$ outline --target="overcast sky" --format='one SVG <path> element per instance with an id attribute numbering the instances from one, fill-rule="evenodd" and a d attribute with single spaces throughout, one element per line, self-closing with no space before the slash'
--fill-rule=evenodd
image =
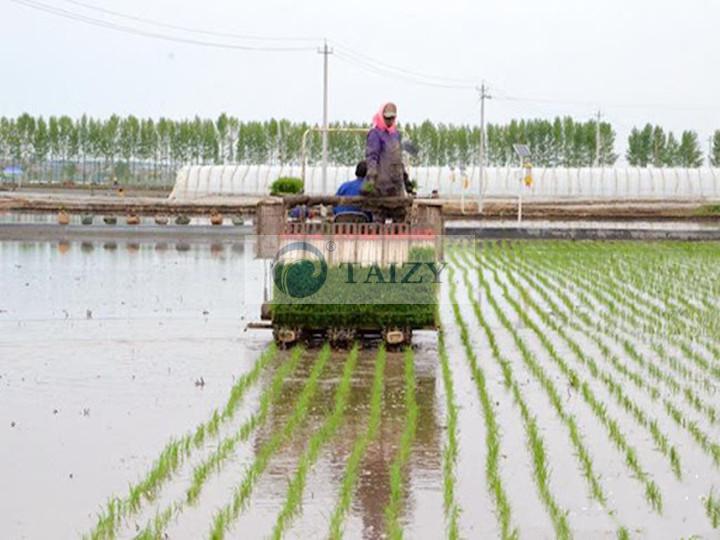
<path id="1" fill-rule="evenodd" d="M 720 0 L 444 0 L 440 2 L 357 0 L 330 1 L 230 0 L 77 0 L 90 5 L 165 24 L 235 34 L 312 39 L 308 41 L 256 41 L 188 32 L 94 11 L 68 0 L 30 0 L 137 30 L 188 39 L 244 46 L 307 47 L 302 51 L 264 52 L 212 48 L 133 35 L 52 15 L 9 0 L 0 0 L 0 59 L 2 87 L 0 115 L 57 114 L 107 116 L 113 113 L 155 117 L 214 117 L 223 111 L 244 119 L 286 118 L 319 123 L 322 112 L 322 57 L 315 50 L 324 37 L 339 45 L 330 60 L 330 120 L 367 121 L 383 101 L 397 101 L 400 120 L 480 124 L 478 95 L 472 88 L 441 88 L 416 84 L 399 76 L 375 73 L 376 63 L 358 65 L 358 53 L 404 70 L 460 80 L 461 87 L 485 80 L 496 98 L 487 104 L 487 121 L 503 122 L 513 118 L 548 118 L 567 114 L 579 119 L 589 119 L 599 107 L 619 132 L 619 150 L 630 127 L 650 121 L 676 131 L 696 129 L 706 149 L 709 134 L 720 127 L 720 31 Z"/>

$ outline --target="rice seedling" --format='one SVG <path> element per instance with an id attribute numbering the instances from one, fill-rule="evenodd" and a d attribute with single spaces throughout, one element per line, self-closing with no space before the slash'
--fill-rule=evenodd
<path id="1" fill-rule="evenodd" d="M 661 335 L 671 343 L 679 348 L 687 358 L 716 378 L 720 378 L 720 366 L 711 365 L 709 361 L 693 349 L 690 340 L 684 337 L 686 333 L 691 333 L 687 327 L 683 327 L 670 331 L 664 328 L 665 324 L 666 314 L 662 312 L 653 314 L 649 314 L 638 308 L 638 304 L 644 304 L 645 300 L 635 292 L 630 290 L 621 282 L 608 283 L 608 272 L 598 272 L 590 263 L 579 266 L 578 262 L 563 259 L 564 263 L 553 268 L 554 271 L 575 282 L 582 288 L 587 290 L 602 303 L 607 306 L 612 306 L 610 311 L 621 315 L 621 319 L 626 321 L 633 329 L 641 329 L 646 335 Z M 674 313 L 670 311 L 670 317 L 675 321 Z M 579 273 L 589 274 L 582 279 Z M 678 322 L 673 322 L 674 327 L 678 326 Z M 582 272 L 578 272 L 578 268 L 582 268 Z M 608 295 L 603 296 L 601 291 Z M 608 321 L 612 324 L 616 321 Z"/>
<path id="2" fill-rule="evenodd" d="M 381 345 L 375 359 L 375 368 L 370 399 L 370 411 L 366 431 L 356 440 L 348 460 L 339 491 L 338 502 L 331 517 L 328 536 L 334 540 L 341 538 L 343 531 L 343 523 L 350 506 L 357 481 L 362 460 L 370 443 L 377 435 L 381 417 L 384 386 L 384 374 L 386 362 L 386 349 Z"/>
<path id="3" fill-rule="evenodd" d="M 173 516 L 180 514 L 186 504 L 192 504 L 197 501 L 206 482 L 211 472 L 220 470 L 225 461 L 232 455 L 238 444 L 247 440 L 252 433 L 266 421 L 271 405 L 278 400 L 281 395 L 285 381 L 296 369 L 304 352 L 303 347 L 295 347 L 287 359 L 275 372 L 269 384 L 260 397 L 258 410 L 245 420 L 236 432 L 222 440 L 211 454 L 195 466 L 192 472 L 191 481 L 182 500 L 176 501 L 157 513 L 154 519 L 146 525 L 141 534 L 145 535 L 149 538 L 157 538 L 162 537 L 164 531 Z"/>
<path id="4" fill-rule="evenodd" d="M 624 289 L 629 290 L 639 305 L 643 305 L 661 319 L 670 319 L 665 321 L 685 335 L 692 335 L 694 327 L 700 322 L 715 336 L 720 329 L 720 321 L 715 317 L 702 317 L 700 304 L 714 312 L 714 305 L 707 303 L 707 293 L 712 291 L 717 296 L 718 290 L 715 260 L 712 264 L 702 263 L 698 266 L 689 266 L 685 263 L 689 260 L 697 260 L 702 251 L 702 245 L 685 246 L 681 244 L 673 243 L 669 245 L 676 253 L 679 249 L 686 257 L 669 256 L 667 250 L 654 249 L 650 251 L 642 246 L 630 245 L 613 246 L 613 250 L 622 256 L 612 258 L 607 278 L 612 278 Z M 716 360 L 720 354 L 720 349 L 711 341 L 703 340 L 703 345 L 713 352 Z M 596 256 L 602 256 L 608 252 L 608 246 L 596 245 Z M 678 280 L 677 275 L 682 275 L 688 279 Z M 698 291 L 702 291 L 701 296 L 697 296 Z"/>
<path id="5" fill-rule="evenodd" d="M 628 356 L 648 371 L 653 378 L 667 386 L 673 394 L 681 394 L 687 403 L 697 411 L 705 416 L 711 423 L 715 423 L 718 417 L 718 413 L 714 406 L 706 402 L 701 398 L 697 394 L 692 387 L 686 385 L 682 386 L 672 377 L 667 373 L 660 369 L 652 362 L 646 362 L 638 352 L 634 344 L 629 339 L 625 338 L 621 341 Z M 706 361 L 691 351 L 687 345 L 679 344 L 680 348 L 686 352 L 686 357 L 695 356 L 699 362 L 707 366 Z M 662 347 L 657 342 L 653 342 L 654 350 L 659 353 L 661 359 L 666 360 L 666 356 Z M 591 289 L 589 293 L 595 292 L 595 296 L 601 302 L 608 302 L 613 300 L 608 300 L 599 293 Z M 635 317 L 631 316 L 630 323 L 639 324 Z M 607 321 L 607 315 L 602 315 Z M 612 325 L 612 320 L 607 322 Z M 580 279 L 576 275 L 574 279 Z"/>
<path id="6" fill-rule="evenodd" d="M 710 492 L 705 500 L 705 510 L 713 528 L 717 528 L 720 527 L 720 498 L 715 497 L 713 488 Z"/>
<path id="7" fill-rule="evenodd" d="M 241 483 L 234 489 L 231 501 L 216 513 L 211 526 L 209 536 L 214 539 L 222 539 L 232 523 L 242 511 L 247 500 L 251 493 L 256 481 L 265 469 L 270 459 L 282 444 L 291 437 L 295 430 L 305 419 L 309 412 L 309 406 L 318 386 L 319 379 L 331 355 L 331 350 L 328 344 L 324 344 L 314 363 L 310 374 L 305 383 L 296 403 L 292 414 L 282 429 L 274 433 L 268 441 L 259 449 L 253 462 L 247 469 Z"/>
<path id="8" fill-rule="evenodd" d="M 569 437 L 580 463 L 583 475 L 588 483 L 591 497 L 604 504 L 607 498 L 600 484 L 598 475 L 595 473 L 592 461 L 574 417 L 566 412 L 560 394 L 552 380 L 546 373 L 526 344 L 520 337 L 490 291 L 488 283 L 483 279 L 482 274 L 478 272 L 478 276 L 482 285 L 489 303 L 502 325 L 510 334 L 520 353 L 521 358 L 532 374 L 538 380 L 545 391 L 551 404 L 558 415 L 568 429 Z"/>
<path id="9" fill-rule="evenodd" d="M 228 400 L 220 413 L 216 410 L 212 413 L 210 420 L 199 425 L 194 430 L 177 439 L 170 440 L 143 479 L 129 487 L 129 492 L 125 498 L 112 497 L 99 516 L 95 526 L 88 536 L 93 539 L 114 538 L 123 519 L 139 511 L 144 500 L 153 500 L 161 485 L 169 479 L 189 457 L 193 451 L 203 445 L 207 434 L 216 435 L 220 422 L 227 422 L 232 418 L 242 399 L 248 390 L 258 379 L 260 375 L 275 357 L 277 352 L 277 347 L 273 343 L 257 359 L 250 371 L 241 376 L 233 386 Z"/>
<path id="10" fill-rule="evenodd" d="M 487 452 L 485 468 L 489 490 L 494 500 L 502 538 L 514 538 L 518 536 L 517 529 L 511 527 L 511 507 L 499 473 L 499 460 L 501 444 L 501 437 L 499 427 L 488 391 L 485 375 L 476 357 L 469 335 L 469 329 L 461 314 L 457 299 L 456 285 L 454 277 L 454 270 L 449 266 L 449 294 L 456 324 L 460 331 L 461 341 L 476 384 L 486 429 L 486 448 Z"/>
<path id="11" fill-rule="evenodd" d="M 533 281 L 519 270 L 504 264 L 505 276 L 511 285 L 517 290 L 522 291 L 525 306 L 531 308 L 538 318 L 567 344 L 579 362 L 587 367 L 592 377 L 601 381 L 619 405 L 632 416 L 636 423 L 648 430 L 660 451 L 668 458 L 671 467 L 678 480 L 682 477 L 679 455 L 675 448 L 671 446 L 666 435 L 659 428 L 656 420 L 650 420 L 645 411 L 634 402 L 626 393 L 622 385 L 616 381 L 615 377 L 599 367 L 593 358 L 585 353 L 580 345 L 567 334 L 563 327 L 572 327 L 577 328 L 566 314 L 562 312 L 549 295 L 541 289 L 535 289 L 556 316 L 561 320 L 557 323 L 522 289 L 522 285 L 513 277 L 512 270 L 517 271 L 532 287 Z M 643 378 L 636 375 L 642 385 Z M 610 352 L 605 348 L 603 351 L 606 355 Z M 492 266 L 497 269 L 497 265 Z"/>
<path id="12" fill-rule="evenodd" d="M 645 364 L 644 367 L 650 370 L 652 375 L 657 379 L 662 379 L 664 384 L 668 385 L 671 391 L 678 394 L 681 390 L 680 385 L 671 377 L 654 366 Z M 590 308 L 593 304 L 582 291 L 576 291 L 577 297 Z M 556 271 L 555 266 L 549 267 L 541 262 L 537 263 L 546 271 L 545 273 L 552 276 L 553 272 Z M 611 319 L 605 314 L 600 313 L 607 323 L 608 328 L 613 328 L 617 326 L 615 321 Z M 610 301 L 606 298 L 602 297 L 597 291 L 593 291 L 598 298 L 599 303 L 605 302 L 605 306 Z M 662 353 L 663 348 L 656 343 L 654 345 L 655 349 L 659 351 L 663 360 L 667 360 L 667 355 Z M 570 281 L 577 278 L 576 274 L 562 280 L 562 284 L 565 285 Z M 588 284 L 582 286 L 592 289 L 596 286 L 593 280 Z M 631 320 L 636 329 L 640 324 L 637 320 Z M 712 418 L 714 412 L 706 410 L 705 412 Z M 583 318 L 587 324 L 592 325 L 593 323 L 589 321 L 587 317 Z M 670 362 L 670 366 L 677 366 L 676 362 Z M 533 259 L 533 267 L 537 261 Z"/>
<path id="13" fill-rule="evenodd" d="M 460 509 L 455 499 L 455 492 L 456 476 L 455 469 L 458 455 L 457 426 L 458 407 L 456 403 L 454 387 L 451 370 L 444 337 L 444 331 L 441 327 L 438 334 L 438 349 L 445 392 L 447 416 L 447 439 L 443 452 L 443 497 L 444 509 L 447 527 L 447 537 L 451 540 L 457 540 L 459 536 L 459 529 L 458 522 Z"/>
<path id="14" fill-rule="evenodd" d="M 405 397 L 405 426 L 401 436 L 399 448 L 390 468 L 390 497 L 385 509 L 387 535 L 394 540 L 403 538 L 403 532 L 399 520 L 400 507 L 403 490 L 403 472 L 409 459 L 416 431 L 418 411 L 415 394 L 416 389 L 414 365 L 414 356 L 411 348 L 407 348 L 404 353 Z"/>
<path id="15" fill-rule="evenodd" d="M 671 401 L 662 397 L 660 392 L 653 387 L 640 376 L 630 378 L 641 388 L 646 389 L 653 400 L 661 400 L 665 410 L 677 425 L 687 430 L 700 447 L 704 451 L 712 458 L 715 465 L 720 466 L 720 446 L 715 442 L 694 422 L 687 420 L 683 412 L 673 405 Z M 586 315 L 578 314 L 580 320 L 588 326 L 596 329 L 622 345 L 629 358 L 644 367 L 648 364 L 643 357 L 638 353 L 632 343 L 622 337 L 617 333 L 591 321 Z M 565 281 L 560 281 L 560 285 L 556 286 L 549 285 L 547 274 L 543 275 L 536 271 L 535 279 L 550 287 L 554 287 L 554 292 L 568 305 L 572 307 L 571 303 L 559 288 L 564 285 Z M 576 296 L 582 302 L 592 308 L 592 305 L 582 292 L 576 292 Z M 606 355 L 609 350 L 597 338 L 593 338 L 599 345 Z M 615 355 L 613 365 L 619 368 L 621 364 Z M 677 456 L 676 452 L 672 454 Z M 680 459 L 676 457 L 672 459 Z"/>
<path id="16" fill-rule="evenodd" d="M 335 395 L 334 408 L 321 427 L 313 435 L 308 442 L 305 450 L 299 461 L 295 475 L 290 483 L 284 504 L 277 518 L 272 535 L 274 539 L 280 539 L 294 516 L 298 513 L 306 483 L 307 475 L 311 468 L 318 458 L 322 447 L 335 435 L 342 424 L 351 389 L 352 376 L 356 366 L 358 357 L 358 345 L 356 344 L 351 350 L 345 362 L 342 376 Z"/>
<path id="17" fill-rule="evenodd" d="M 710 340 L 700 337 L 691 339 L 697 328 L 698 320 L 688 320 L 678 315 L 679 311 L 671 306 L 668 299 L 661 301 L 662 307 L 658 306 L 647 299 L 648 292 L 641 294 L 629 286 L 628 281 L 637 283 L 637 279 L 621 274 L 627 281 L 610 280 L 608 275 L 600 274 L 590 267 L 587 272 L 595 279 L 602 279 L 601 285 L 612 297 L 632 313 L 636 319 L 645 319 L 658 334 L 666 334 L 671 342 L 682 350 L 686 357 L 717 376 L 720 371 L 720 366 L 712 366 L 708 360 L 691 347 L 693 343 L 699 343 L 717 359 L 720 354 L 720 349 Z M 706 327 L 717 335 L 717 317 L 708 317 L 703 320 L 713 321 L 714 329 Z M 638 306 L 645 308 L 641 310 Z"/>
<path id="18" fill-rule="evenodd" d="M 549 485 L 549 466 L 547 461 L 544 443 L 538 428 L 536 418 L 530 414 L 529 408 L 513 375 L 511 363 L 501 352 L 494 334 L 482 313 L 479 304 L 472 295 L 472 286 L 468 277 L 467 268 L 461 267 L 464 283 L 466 287 L 468 300 L 472 306 L 477 320 L 484 332 L 490 346 L 494 359 L 500 364 L 506 388 L 510 389 L 515 403 L 519 407 L 527 440 L 527 444 L 532 456 L 534 478 L 540 497 L 548 512 L 553 523 L 557 538 L 571 537 L 569 525 L 566 518 L 566 512 L 560 508 L 550 490 Z"/>

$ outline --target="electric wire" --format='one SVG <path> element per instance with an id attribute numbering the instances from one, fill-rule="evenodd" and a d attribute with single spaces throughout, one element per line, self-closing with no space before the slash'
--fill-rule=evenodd
<path id="1" fill-rule="evenodd" d="M 167 41 L 213 48 L 263 52 L 294 52 L 316 50 L 316 46 L 282 46 L 250 45 L 220 41 L 213 41 L 181 36 L 172 35 L 99 18 L 44 3 L 37 0 L 9 0 L 15 3 L 35 10 L 79 22 L 119 32 Z M 381 61 L 333 40 L 329 42 L 337 49 L 334 54 L 340 61 L 377 75 L 391 77 L 418 85 L 444 89 L 459 90 L 477 89 L 478 85 L 469 79 L 455 78 L 413 71 Z M 571 106 L 614 109 L 697 111 L 718 110 L 720 106 L 703 104 L 696 105 L 664 103 L 616 103 L 601 101 L 576 100 L 514 95 L 495 88 L 493 99 L 500 101 L 565 106 Z M 78 0 L 62 0 L 78 7 L 112 16 L 171 30 L 239 40 L 275 42 L 301 42 L 320 41 L 316 38 L 286 37 L 249 35 L 215 31 L 172 24 L 161 21 L 120 12 L 97 6 Z"/>
<path id="2" fill-rule="evenodd" d="M 63 0 L 64 2 L 97 12 L 130 20 L 156 26 L 167 29 L 212 36 L 254 41 L 317 42 L 321 38 L 303 37 L 289 37 L 265 36 L 242 34 L 227 32 L 222 32 L 211 30 L 166 23 L 155 19 L 137 16 L 108 9 L 76 0 Z"/>
<path id="3" fill-rule="evenodd" d="M 83 23 L 108 29 L 119 32 L 174 42 L 214 48 L 261 52 L 290 52 L 315 50 L 315 47 L 303 46 L 266 46 L 244 45 L 176 36 L 145 30 L 80 14 L 72 11 L 42 3 L 35 0 L 10 0 L 10 1 L 36 10 Z"/>

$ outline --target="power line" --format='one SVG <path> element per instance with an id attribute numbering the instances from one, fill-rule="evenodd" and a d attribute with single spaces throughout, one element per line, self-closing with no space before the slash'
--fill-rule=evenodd
<path id="1" fill-rule="evenodd" d="M 285 52 L 314 50 L 314 47 L 306 46 L 298 46 L 292 47 L 288 46 L 278 47 L 244 45 L 203 40 L 174 36 L 140 29 L 92 17 L 32 0 L 10 0 L 13 2 L 46 13 L 123 33 L 153 38 L 168 41 L 194 45 L 214 48 L 262 52 Z"/>
<path id="2" fill-rule="evenodd" d="M 358 51 L 352 49 L 333 40 L 333 45 L 338 49 L 345 52 L 346 55 L 357 58 L 366 62 L 391 71 L 396 71 L 414 77 L 445 82 L 450 84 L 454 83 L 459 85 L 476 86 L 476 81 L 465 79 L 460 79 L 422 73 L 412 71 L 380 61 Z"/>
<path id="3" fill-rule="evenodd" d="M 135 27 L 87 15 L 34 0 L 10 0 L 31 9 L 82 23 L 123 33 L 173 42 L 213 48 L 261 52 L 291 52 L 315 50 L 315 46 L 277 46 L 249 45 L 219 41 L 213 41 L 173 35 Z M 468 79 L 461 79 L 417 72 L 383 62 L 336 42 L 332 41 L 337 49 L 335 55 L 340 60 L 375 74 L 392 77 L 423 86 L 448 89 L 465 90 L 475 89 L 477 85 Z M 228 33 L 171 24 L 156 20 L 114 11 L 77 0 L 63 0 L 67 3 L 108 15 L 172 30 L 240 40 L 298 42 L 315 41 L 314 38 L 289 38 Z M 697 111 L 718 110 L 720 106 L 655 103 L 615 103 L 601 102 L 604 109 L 619 109 Z M 600 101 L 581 101 L 510 95 L 504 92 L 494 96 L 496 100 L 594 108 L 600 105 Z"/>
<path id="4" fill-rule="evenodd" d="M 311 42 L 318 42 L 319 38 L 284 37 L 251 35 L 223 32 L 171 24 L 154 19 L 136 16 L 111 10 L 76 0 L 62 0 L 67 3 L 79 6 L 89 10 L 130 20 L 160 27 L 168 29 L 213 36 L 245 40 L 258 41 L 282 41 L 293 42 L 298 41 Z"/>
<path id="5" fill-rule="evenodd" d="M 342 61 L 356 66 L 369 72 L 380 75 L 392 77 L 420 85 L 434 87 L 438 88 L 471 90 L 476 87 L 470 84 L 464 85 L 444 83 L 431 81 L 403 74 L 383 67 L 348 55 L 344 52 L 336 51 L 335 56 Z"/>

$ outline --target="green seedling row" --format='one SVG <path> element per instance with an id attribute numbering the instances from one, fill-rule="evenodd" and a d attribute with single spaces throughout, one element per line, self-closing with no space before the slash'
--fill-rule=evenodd
<path id="1" fill-rule="evenodd" d="M 705 510 L 713 528 L 720 528 L 720 498 L 716 497 L 712 488 L 705 501 Z"/>
<path id="2" fill-rule="evenodd" d="M 201 447 L 208 436 L 216 436 L 220 425 L 232 419 L 242 399 L 248 390 L 257 380 L 277 354 L 277 347 L 272 343 L 258 358 L 249 372 L 240 377 L 233 386 L 227 402 L 221 411 L 215 410 L 209 420 L 197 426 L 195 430 L 178 439 L 171 440 L 162 451 L 150 470 L 142 480 L 130 486 L 128 495 L 122 499 L 114 497 L 109 500 L 104 510 L 98 517 L 97 523 L 88 536 L 92 539 L 114 539 L 123 519 L 138 512 L 144 500 L 152 501 L 162 485 L 173 475 L 195 450 Z"/>
<path id="3" fill-rule="evenodd" d="M 653 400 L 662 399 L 664 408 L 677 425 L 687 430 L 698 444 L 713 460 L 716 466 L 720 466 L 720 445 L 715 441 L 694 421 L 687 419 L 684 413 L 673 404 L 671 400 L 663 398 L 659 390 L 648 384 L 644 385 L 648 390 Z M 587 317 L 580 317 L 581 320 L 621 344 L 628 358 L 644 369 L 656 380 L 663 381 L 666 375 L 639 353 L 633 343 L 615 331 L 597 324 L 593 325 Z M 576 295 L 580 301 L 591 309 L 595 307 L 582 291 L 577 291 Z M 547 281 L 546 276 L 552 272 L 547 272 L 544 277 L 537 273 L 535 277 L 546 285 Z M 559 280 L 559 285 L 555 288 L 566 285 L 567 281 Z"/>
<path id="4" fill-rule="evenodd" d="M 546 304 L 559 319 L 561 324 L 556 323 L 551 317 L 536 304 L 528 294 L 523 291 L 523 298 L 526 306 L 532 309 L 545 326 L 550 328 L 567 343 L 576 358 L 587 367 L 593 378 L 601 381 L 620 406 L 633 417 L 637 424 L 648 430 L 658 448 L 669 461 L 670 466 L 678 479 L 682 479 L 682 472 L 679 455 L 675 447 L 671 445 L 666 435 L 660 430 L 657 420 L 650 420 L 645 411 L 630 397 L 626 393 L 622 384 L 617 381 L 614 376 L 601 369 L 592 357 L 586 354 L 578 343 L 569 337 L 562 326 L 571 327 L 584 333 L 559 307 L 543 289 L 533 288 L 541 297 Z M 504 264 L 503 268 L 507 279 L 516 290 L 521 290 L 521 284 L 512 276 L 512 271 L 516 271 L 529 284 L 534 287 L 535 285 L 531 278 L 520 269 L 516 268 L 511 268 L 511 264 Z M 610 360 L 620 372 L 632 378 L 635 383 L 641 387 L 645 384 L 641 376 L 628 372 L 615 356 Z M 610 358 L 610 351 L 601 343 L 596 342 L 605 358 Z M 488 261 L 483 261 L 487 264 L 493 264 Z"/>
<path id="5" fill-rule="evenodd" d="M 512 372 L 511 362 L 501 353 L 494 334 L 482 313 L 480 306 L 472 295 L 472 286 L 468 277 L 467 268 L 461 267 L 464 283 L 467 290 L 468 300 L 472 306 L 478 322 L 482 328 L 488 341 L 494 358 L 500 365 L 503 375 L 503 381 L 506 388 L 512 392 L 513 398 L 520 411 L 527 440 L 527 445 L 532 457 L 534 480 L 541 499 L 551 517 L 557 538 L 569 538 L 571 534 L 569 525 L 566 517 L 567 511 L 561 509 L 551 492 L 549 484 L 550 472 L 544 442 L 540 434 L 536 418 L 532 415 Z"/>
<path id="6" fill-rule="evenodd" d="M 438 351 L 441 367 L 446 400 L 447 438 L 443 451 L 443 502 L 447 528 L 447 536 L 449 540 L 457 540 L 460 536 L 458 520 L 459 520 L 460 508 L 455 498 L 456 470 L 458 451 L 458 430 L 457 426 L 458 408 L 456 401 L 451 368 L 445 343 L 444 331 L 441 327 L 438 336 Z"/>
<path id="7" fill-rule="evenodd" d="M 457 300 L 457 296 L 454 270 L 450 266 L 448 280 L 450 298 L 456 324 L 460 331 L 461 340 L 477 389 L 486 429 L 486 448 L 487 452 L 485 468 L 489 491 L 493 498 L 499 523 L 501 536 L 503 539 L 518 538 L 518 530 L 512 526 L 511 508 L 499 471 L 499 462 L 501 443 L 501 435 L 495 412 L 487 388 L 486 378 L 484 372 L 480 366 L 471 341 L 468 327 L 462 316 Z"/>
<path id="8" fill-rule="evenodd" d="M 405 403 L 405 424 L 397 453 L 390 467 L 390 497 L 385 509 L 386 526 L 390 539 L 397 540 L 403 538 L 403 531 L 399 521 L 399 516 L 403 493 L 403 473 L 409 460 L 413 442 L 416 434 L 418 409 L 416 398 L 416 387 L 414 367 L 414 356 L 411 348 L 406 348 L 404 353 Z"/>
<path id="9" fill-rule="evenodd" d="M 265 423 L 272 404 L 278 400 L 281 395 L 285 381 L 296 369 L 304 352 L 303 347 L 294 347 L 287 359 L 277 370 L 274 374 L 269 385 L 261 395 L 258 410 L 245 420 L 236 432 L 219 442 L 215 450 L 193 468 L 190 485 L 186 490 L 183 500 L 176 501 L 164 509 L 157 512 L 154 518 L 145 528 L 141 534 L 142 538 L 161 538 L 168 524 L 173 516 L 179 515 L 187 504 L 193 504 L 197 501 L 206 482 L 212 472 L 219 472 L 228 458 L 232 456 L 238 444 L 247 440 L 256 429 Z"/>
<path id="10" fill-rule="evenodd" d="M 656 313 L 652 312 L 648 313 L 642 310 L 638 306 L 647 303 L 643 297 L 619 282 L 607 283 L 608 276 L 593 269 L 585 267 L 585 271 L 588 275 L 584 282 L 580 281 L 578 274 L 569 267 L 559 271 L 566 276 L 574 276 L 574 281 L 581 283 L 580 287 L 587 287 L 588 282 L 596 285 L 590 292 L 606 305 L 610 305 L 613 311 L 622 314 L 621 319 L 625 320 L 634 328 L 641 328 L 646 334 L 664 336 L 671 343 L 680 349 L 686 357 L 703 370 L 709 373 L 716 378 L 720 378 L 720 365 L 714 365 L 707 359 L 693 349 L 691 340 L 683 336 L 692 333 L 687 325 L 679 325 L 673 311 Z M 670 328 L 666 328 L 666 314 L 673 320 Z M 676 383 L 673 387 L 674 392 L 680 391 Z M 713 410 L 710 414 L 716 416 L 717 412 Z M 600 291 L 604 292 L 608 296 L 603 296 Z"/>
<path id="11" fill-rule="evenodd" d="M 386 362 L 386 351 L 382 345 L 378 351 L 375 361 L 375 368 L 370 399 L 370 409 L 367 428 L 363 434 L 356 440 L 349 458 L 341 483 L 337 504 L 330 519 L 329 537 L 334 540 L 341 538 L 343 534 L 343 524 L 350 507 L 360 471 L 360 466 L 369 445 L 377 435 L 380 423 L 382 410 L 384 386 L 384 374 Z"/>
<path id="12" fill-rule="evenodd" d="M 700 447 L 704 451 L 712 458 L 715 465 L 720 466 L 720 445 L 715 441 L 694 421 L 687 419 L 684 413 L 673 404 L 671 400 L 662 397 L 662 393 L 639 375 L 631 379 L 639 387 L 646 389 L 654 401 L 661 400 L 665 410 L 677 425 L 688 431 Z M 637 351 L 633 344 L 620 334 L 600 325 L 591 323 L 587 317 L 578 317 L 587 325 L 594 328 L 622 345 L 627 357 L 642 367 L 646 367 L 648 363 Z M 591 309 L 593 305 L 582 292 L 577 292 L 575 296 Z M 537 273 L 535 277 L 545 285 L 548 285 L 547 274 L 543 275 Z M 563 293 L 558 289 L 567 282 L 560 280 L 555 288 L 556 293 L 562 297 Z M 653 374 L 655 370 L 649 370 L 649 373 Z M 607 354 L 608 349 L 604 346 L 604 350 Z M 614 365 L 619 364 L 615 361 Z"/>
<path id="13" fill-rule="evenodd" d="M 350 395 L 352 378 L 358 359 L 358 345 L 356 344 L 351 350 L 345 362 L 341 379 L 335 394 L 334 408 L 320 428 L 313 435 L 308 442 L 305 450 L 299 461 L 295 475 L 289 484 L 285 502 L 278 516 L 273 530 L 272 537 L 277 540 L 281 538 L 294 517 L 299 513 L 308 473 L 319 457 L 321 449 L 333 438 L 342 424 Z"/>
<path id="14" fill-rule="evenodd" d="M 559 417 L 568 429 L 569 438 L 579 460 L 583 474 L 588 484 L 591 497 L 604 504 L 607 498 L 601 486 L 598 475 L 595 473 L 590 454 L 586 447 L 576 421 L 574 417 L 566 412 L 560 394 L 552 380 L 545 372 L 541 365 L 513 327 L 511 323 L 490 292 L 489 285 L 483 279 L 481 283 L 492 308 L 504 328 L 512 337 L 515 344 L 519 350 L 521 358 L 534 377 L 538 380 L 545 391 L 551 404 Z"/>
<path id="15" fill-rule="evenodd" d="M 264 443 L 257 453 L 255 459 L 245 472 L 242 482 L 235 487 L 230 502 L 220 509 L 215 515 L 209 533 L 209 537 L 214 540 L 222 539 L 234 521 L 241 514 L 257 480 L 264 471 L 273 455 L 293 434 L 306 418 L 310 409 L 310 403 L 317 389 L 320 377 L 331 356 L 331 348 L 326 344 L 318 354 L 310 374 L 299 396 L 292 414 L 281 430 L 275 432 L 268 441 Z"/>

